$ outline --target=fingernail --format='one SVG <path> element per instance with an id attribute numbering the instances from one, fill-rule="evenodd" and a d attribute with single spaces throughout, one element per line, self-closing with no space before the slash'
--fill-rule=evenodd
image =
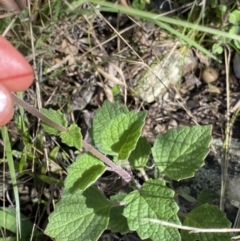
<path id="1" fill-rule="evenodd" d="M 6 125 L 12 118 L 13 114 L 13 103 L 12 98 L 10 93 L 4 86 L 0 84 L 0 126 Z"/>

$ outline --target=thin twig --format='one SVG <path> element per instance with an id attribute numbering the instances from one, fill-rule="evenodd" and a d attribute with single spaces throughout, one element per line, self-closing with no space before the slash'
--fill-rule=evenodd
<path id="1" fill-rule="evenodd" d="M 226 116 L 227 120 L 226 121 L 225 138 L 223 146 L 223 159 L 221 165 L 222 172 L 221 173 L 221 184 L 220 203 L 220 210 L 224 211 L 224 203 L 226 187 L 227 175 L 228 166 L 229 150 L 229 144 L 231 136 L 230 117 L 230 97 L 229 78 L 229 69 L 231 56 L 231 52 L 228 47 L 228 50 L 225 48 L 224 50 L 226 74 L 226 86 L 227 106 L 227 111 Z"/>
<path id="2" fill-rule="evenodd" d="M 107 157 L 97 150 L 91 145 L 86 142 L 87 141 L 82 140 L 82 144 L 84 148 L 92 154 L 97 157 L 101 160 L 106 164 L 111 167 L 113 171 L 117 173 L 128 183 L 129 183 L 132 179 L 129 173 L 127 172 L 122 168 L 113 162 Z"/>
<path id="3" fill-rule="evenodd" d="M 140 188 L 140 185 L 134 180 L 133 179 L 129 173 L 124 170 L 121 166 L 119 166 L 113 162 L 107 157 L 100 152 L 93 146 L 89 144 L 84 140 L 82 140 L 82 144 L 85 149 L 92 154 L 98 158 L 102 161 L 107 165 L 113 169 L 111 170 L 115 172 L 118 174 L 128 183 L 132 181 L 134 181 L 136 188 Z M 61 132 L 68 132 L 68 129 L 65 127 L 60 125 L 41 113 L 36 109 L 19 98 L 13 93 L 12 92 L 12 97 L 15 103 L 16 103 L 32 114 L 48 124 Z"/>
<path id="4" fill-rule="evenodd" d="M 13 93 L 12 92 L 12 97 L 15 103 L 19 105 L 25 109 L 27 111 L 38 118 L 45 122 L 51 126 L 55 128 L 61 132 L 67 132 L 68 130 L 68 129 L 60 125 L 53 121 L 49 118 L 41 113 L 35 108 L 25 102 L 19 98 Z"/>
<path id="5" fill-rule="evenodd" d="M 211 229 L 198 228 L 194 227 L 184 226 L 176 224 L 161 220 L 148 218 L 142 218 L 139 220 L 147 222 L 146 221 L 153 223 L 159 224 L 165 226 L 176 228 L 178 229 L 190 231 L 190 233 L 225 233 L 240 232 L 240 229 L 221 228 Z"/>

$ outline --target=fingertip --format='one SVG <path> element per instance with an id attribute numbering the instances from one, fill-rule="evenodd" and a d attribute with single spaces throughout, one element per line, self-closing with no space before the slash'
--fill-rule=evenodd
<path id="1" fill-rule="evenodd" d="M 0 35 L 0 83 L 6 86 L 10 91 L 15 92 L 23 91 L 27 89 L 32 84 L 34 77 L 33 69 L 30 65 L 25 59 L 22 54 L 13 47 L 9 41 Z"/>
<path id="2" fill-rule="evenodd" d="M 4 126 L 5 125 L 12 119 L 13 115 L 13 102 L 11 94 L 8 90 L 4 85 L 0 84 L 0 126 Z"/>

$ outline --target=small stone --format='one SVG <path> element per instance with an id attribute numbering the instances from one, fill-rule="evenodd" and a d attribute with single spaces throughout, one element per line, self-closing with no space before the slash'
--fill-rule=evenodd
<path id="1" fill-rule="evenodd" d="M 215 69 L 211 67 L 206 67 L 208 68 L 205 68 L 202 74 L 202 80 L 207 83 L 211 83 L 217 80 L 219 75 L 218 71 Z"/>
<path id="2" fill-rule="evenodd" d="M 192 109 L 198 107 L 199 107 L 199 102 L 195 100 L 188 100 L 186 103 L 187 108 Z"/>
<path id="3" fill-rule="evenodd" d="M 162 57 L 160 63 L 156 58 L 153 62 L 140 78 L 136 78 L 131 81 L 131 85 L 135 94 L 145 101 L 151 103 L 156 100 L 156 98 L 163 95 L 167 88 L 165 87 L 173 86 L 177 84 L 185 74 L 194 70 L 197 66 L 197 61 L 190 50 L 186 55 L 183 55 L 179 49 L 179 51 L 175 51 L 170 54 L 164 53 Z"/>
<path id="4" fill-rule="evenodd" d="M 168 129 L 175 128 L 179 125 L 178 124 L 176 120 L 172 119 L 171 119 L 168 124 Z"/>

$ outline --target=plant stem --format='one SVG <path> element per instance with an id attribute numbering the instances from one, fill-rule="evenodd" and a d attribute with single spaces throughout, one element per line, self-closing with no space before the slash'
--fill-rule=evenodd
<path id="1" fill-rule="evenodd" d="M 132 181 L 133 180 L 137 188 L 140 188 L 140 186 L 137 182 L 132 179 L 131 175 L 120 166 L 119 166 L 113 162 L 107 157 L 100 152 L 93 146 L 89 144 L 84 140 L 82 140 L 82 144 L 84 148 L 85 149 L 92 154 L 98 158 L 102 161 L 107 165 L 113 169 L 111 170 L 115 172 L 119 175 L 128 183 Z M 35 108 L 25 102 L 19 98 L 13 93 L 12 92 L 12 97 L 15 103 L 19 105 L 25 109 L 27 111 L 33 115 L 37 117 L 49 125 L 53 127 L 61 132 L 68 132 L 68 129 L 56 123 L 46 116 L 44 115 Z"/>
<path id="2" fill-rule="evenodd" d="M 221 173 L 221 184 L 220 201 L 220 205 L 219 203 L 220 210 L 224 211 L 225 198 L 226 186 L 228 174 L 229 153 L 229 145 L 230 143 L 232 130 L 230 122 L 230 96 L 229 77 L 229 69 L 231 56 L 230 51 L 229 49 L 225 48 L 224 51 L 225 62 L 226 76 L 226 87 L 227 107 L 227 111 L 226 116 L 227 116 L 225 132 L 225 138 L 223 144 L 223 159 L 221 163 L 221 168 L 222 172 Z"/>
<path id="3" fill-rule="evenodd" d="M 22 107 L 27 111 L 32 114 L 32 115 L 37 117 L 48 124 L 61 132 L 68 132 L 68 129 L 51 120 L 51 119 L 39 112 L 37 109 L 30 105 L 25 102 L 18 97 L 13 93 L 11 93 L 13 98 L 14 102 Z"/>

